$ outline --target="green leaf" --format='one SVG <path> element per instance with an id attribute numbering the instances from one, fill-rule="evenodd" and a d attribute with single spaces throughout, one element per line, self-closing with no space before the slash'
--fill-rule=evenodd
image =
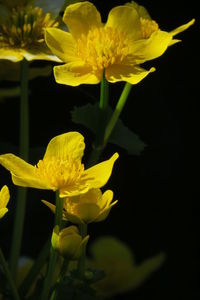
<path id="1" fill-rule="evenodd" d="M 102 111 L 98 106 L 98 104 L 89 104 L 79 107 L 75 107 L 71 113 L 72 117 L 72 121 L 77 124 L 82 124 L 90 130 L 96 135 L 98 135 L 99 129 L 99 124 L 105 128 L 112 115 L 113 111 L 109 106 L 106 111 Z M 123 124 L 122 120 L 118 119 L 117 123 L 109 139 L 109 142 L 117 145 L 127 150 L 128 153 L 132 155 L 139 155 L 144 150 L 145 144 L 139 137 L 138 135 L 133 132 L 127 127 Z"/>
<path id="2" fill-rule="evenodd" d="M 118 119 L 117 123 L 109 139 L 109 142 L 117 145 L 127 150 L 128 154 L 135 155 L 140 155 L 141 153 L 144 149 L 146 145 L 139 137 L 138 135 L 133 132 L 127 127 L 125 126 L 121 120 L 122 119 Z"/>
<path id="3" fill-rule="evenodd" d="M 79 107 L 74 107 L 73 111 L 71 111 L 72 120 L 74 123 L 83 125 L 89 129 L 95 134 L 97 131 L 98 133 L 99 125 L 99 118 L 102 113 L 97 104 L 87 104 L 86 105 Z"/>

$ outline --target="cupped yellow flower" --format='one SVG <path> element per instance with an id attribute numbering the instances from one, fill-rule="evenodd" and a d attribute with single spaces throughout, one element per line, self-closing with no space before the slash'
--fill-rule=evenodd
<path id="1" fill-rule="evenodd" d="M 4 8 L 4 14 L 0 14 L 0 59 L 4 59 L 9 60 L 15 62 L 23 60 L 24 58 L 29 61 L 36 60 L 41 60 L 60 61 L 57 57 L 50 52 L 44 41 L 44 32 L 45 28 L 53 28 L 58 27 L 58 23 L 56 19 L 49 12 L 45 13 L 41 7 L 33 6 L 30 1 L 19 1 L 15 2 L 11 1 L 12 2 L 5 3 L 4 6 L 1 5 L 0 9 Z"/>
<path id="2" fill-rule="evenodd" d="M 111 175 L 112 170 L 114 163 L 118 157 L 117 152 L 109 159 L 85 170 L 84 166 L 81 161 L 85 147 L 84 138 L 79 132 L 68 132 L 54 137 L 48 144 L 44 157 L 34 166 L 30 164 L 13 154 L 6 154 L 0 155 L 0 163 L 11 172 L 13 183 L 19 186 L 30 187 L 42 189 L 47 189 L 55 191 L 59 189 L 60 197 L 74 196 L 85 193 L 92 188 L 99 188 L 105 185 Z"/>
<path id="3" fill-rule="evenodd" d="M 70 32 L 65 32 L 59 29 L 53 28 L 46 29 L 45 34 L 45 39 L 47 44 L 53 53 L 59 57 L 66 64 L 54 67 L 55 80 L 59 83 L 74 86 L 82 84 L 96 84 L 100 82 L 104 73 L 106 78 L 110 82 L 125 81 L 135 85 L 139 82 L 155 69 L 146 70 L 140 67 L 140 64 L 158 57 L 164 53 L 168 46 L 178 41 L 173 39 L 173 36 L 186 29 L 194 23 L 194 20 L 170 32 L 160 30 L 158 25 L 155 21 L 151 20 L 146 10 L 137 5 L 129 5 L 117 6 L 110 11 L 106 24 L 102 23 L 100 14 L 92 3 L 86 1 L 73 4 L 67 7 L 64 14 L 63 19 Z"/>
<path id="4" fill-rule="evenodd" d="M 7 207 L 6 207 L 9 201 L 10 197 L 10 195 L 8 187 L 5 184 L 0 191 L 0 219 L 4 217 L 4 216 L 8 211 Z"/>
<path id="5" fill-rule="evenodd" d="M 84 238 L 82 238 L 77 227 L 75 226 L 70 226 L 59 231 L 59 227 L 55 226 L 52 237 L 52 244 L 53 248 L 57 250 L 60 254 L 61 255 L 67 259 L 73 260 L 77 260 L 80 256 L 82 247 L 84 247 L 87 243 L 89 238 L 89 234 Z"/>
<path id="6" fill-rule="evenodd" d="M 87 193 L 73 197 L 67 198 L 64 199 L 63 212 L 63 219 L 71 222 L 75 224 L 83 224 L 83 223 L 87 224 L 93 222 L 98 222 L 102 221 L 106 219 L 109 213 L 111 208 L 119 201 L 112 202 L 113 198 L 113 192 L 110 190 L 108 190 L 102 194 L 101 189 L 90 189 Z M 44 200 L 42 202 L 46 204 L 55 214 L 56 206 Z"/>

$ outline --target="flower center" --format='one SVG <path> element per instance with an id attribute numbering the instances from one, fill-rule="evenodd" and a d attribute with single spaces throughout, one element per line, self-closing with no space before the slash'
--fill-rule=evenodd
<path id="1" fill-rule="evenodd" d="M 76 49 L 78 57 L 82 60 L 87 64 L 92 67 L 94 71 L 99 70 L 106 68 L 111 65 L 122 62 L 124 58 L 128 55 L 128 39 L 125 33 L 117 31 L 116 29 L 108 27 L 106 28 L 102 27 L 100 28 L 95 28 L 90 30 L 87 35 L 82 35 L 80 39 L 77 42 Z"/>
<path id="2" fill-rule="evenodd" d="M 152 33 L 160 29 L 159 28 L 159 27 L 157 23 L 153 20 L 142 18 L 140 18 L 142 33 L 142 38 L 147 39 L 150 37 Z"/>
<path id="3" fill-rule="evenodd" d="M 79 161 L 71 160 L 73 159 L 60 160 L 54 157 L 50 159 L 39 160 L 38 164 L 35 167 L 35 171 L 37 176 L 38 176 L 42 179 L 40 180 L 45 180 L 54 190 L 66 188 L 70 189 L 70 187 L 76 185 L 78 182 L 84 170 L 84 165 Z"/>
<path id="4" fill-rule="evenodd" d="M 0 41 L 6 45 L 11 46 L 22 48 L 27 48 L 27 47 L 40 44 L 44 42 L 44 29 L 47 27 L 57 27 L 59 23 L 52 19 L 50 12 L 45 14 L 41 8 L 29 6 L 14 8 L 10 11 L 8 19 L 2 24 L 0 24 Z"/>

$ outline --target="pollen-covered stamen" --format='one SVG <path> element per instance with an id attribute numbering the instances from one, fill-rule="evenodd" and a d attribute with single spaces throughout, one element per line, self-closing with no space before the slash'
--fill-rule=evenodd
<path id="1" fill-rule="evenodd" d="M 140 18 L 142 33 L 142 38 L 147 39 L 151 36 L 152 33 L 158 30 L 159 30 L 159 25 L 153 20 L 142 18 Z"/>
<path id="2" fill-rule="evenodd" d="M 44 13 L 42 9 L 38 7 L 27 6 L 23 7 L 14 8 L 10 11 L 10 15 L 6 23 L 0 24 L 0 40 L 6 45 L 22 48 L 26 48 L 30 46 L 36 46 L 36 45 L 44 42 L 44 29 L 48 27 L 58 27 L 58 22 L 51 17 L 50 13 Z"/>
<path id="3" fill-rule="evenodd" d="M 44 160 L 40 160 L 38 163 L 35 167 L 35 169 L 36 175 L 40 177 L 42 181 L 45 181 L 51 188 L 55 190 L 59 189 L 68 188 L 70 189 L 72 186 L 76 186 L 77 182 L 79 181 L 82 174 L 84 170 L 84 166 L 85 165 L 81 164 L 81 161 L 71 160 L 73 159 L 60 160 L 54 157 L 50 158 L 52 159 Z"/>
<path id="4" fill-rule="evenodd" d="M 95 71 L 99 69 L 104 69 L 113 64 L 122 62 L 125 57 L 129 54 L 129 49 L 128 45 L 129 43 L 128 38 L 124 32 L 120 32 L 113 28 L 108 27 L 106 28 L 102 27 L 100 28 L 95 28 L 90 30 L 87 35 L 82 35 L 80 39 L 79 38 L 77 42 L 76 47 L 77 56 L 87 64 Z"/>

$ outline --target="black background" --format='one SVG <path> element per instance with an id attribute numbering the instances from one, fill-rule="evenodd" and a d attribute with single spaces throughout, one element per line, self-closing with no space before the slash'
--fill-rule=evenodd
<path id="1" fill-rule="evenodd" d="M 107 147 L 102 155 L 101 160 L 106 159 L 116 151 L 120 154 L 107 188 L 113 189 L 119 202 L 113 210 L 107 220 L 102 223 L 92 224 L 89 229 L 92 241 L 97 236 L 110 234 L 114 235 L 130 245 L 135 254 L 138 263 L 145 259 L 162 251 L 166 253 L 167 259 L 163 267 L 152 276 L 143 286 L 132 293 L 119 297 L 119 299 L 167 299 L 171 297 L 193 299 L 199 299 L 200 295 L 198 269 L 199 271 L 199 249 L 197 245 L 199 237 L 199 217 L 196 174 L 197 170 L 197 154 L 198 126 L 197 99 L 199 92 L 199 78 L 198 74 L 199 56 L 199 15 L 197 7 L 197 1 L 191 1 L 186 4 L 181 1 L 140 1 L 148 10 L 153 18 L 159 23 L 161 29 L 169 31 L 196 17 L 196 23 L 192 27 L 178 36 L 183 42 L 169 48 L 163 56 L 149 63 L 148 66 L 154 66 L 157 70 L 137 85 L 132 87 L 132 91 L 121 117 L 125 124 L 140 136 L 147 146 L 141 156 L 130 156 L 121 148 L 111 145 Z M 45 147 L 51 138 L 56 135 L 67 131 L 78 130 L 86 137 L 86 159 L 91 148 L 92 135 L 83 127 L 72 123 L 70 119 L 70 112 L 74 105 L 79 106 L 95 102 L 89 95 L 98 98 L 99 92 L 99 85 L 74 88 L 56 84 L 53 75 L 49 78 L 40 78 L 33 80 L 30 84 L 30 142 L 32 150 L 31 162 L 35 163 L 41 157 L 40 148 Z M 22 255 L 36 256 L 41 246 L 51 231 L 53 216 L 40 202 L 41 198 L 51 200 L 54 196 L 52 192 L 29 189 L 28 194 L 24 236 Z M 18 143 L 19 119 L 19 103 L 18 98 L 0 103 L 0 141 L 12 145 L 12 150 L 8 147 L 7 151 L 15 151 Z M 0 235 L 1 245 L 4 251 L 8 254 L 13 220 L 15 189 L 12 185 L 10 175 L 1 166 L 0 171 L 1 186 L 7 183 L 11 190 L 10 210 L 5 219 L 1 220 Z M 99 1 L 93 1 L 101 12 L 105 22 L 108 11 L 114 6 L 125 3 L 126 1 Z M 110 85 L 110 104 L 114 107 L 122 89 L 123 83 Z M 1 82 L 1 87 L 8 84 Z"/>

